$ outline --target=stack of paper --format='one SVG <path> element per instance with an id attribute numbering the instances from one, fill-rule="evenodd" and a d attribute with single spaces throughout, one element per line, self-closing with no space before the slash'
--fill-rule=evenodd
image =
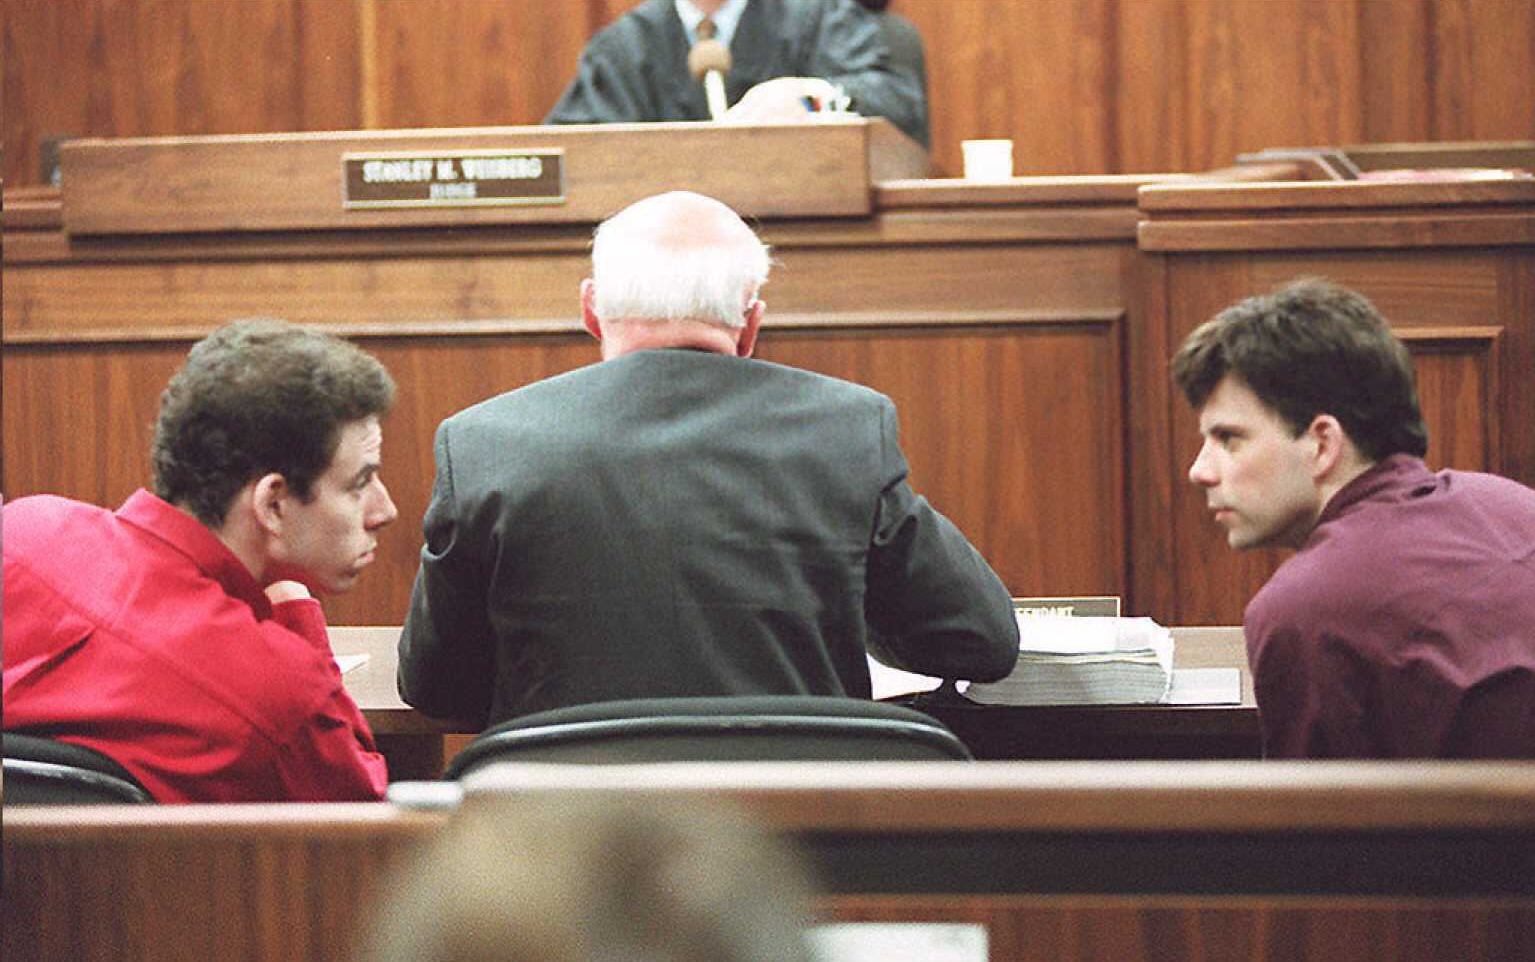
<path id="1" fill-rule="evenodd" d="M 1169 631 L 1148 618 L 1120 618 L 1045 616 L 1020 616 L 1020 657 L 1011 675 L 994 683 L 972 683 L 965 692 L 967 698 L 983 704 L 1020 705 L 1123 704 L 1159 703 L 1167 697 L 1172 681 L 1173 641 Z"/>

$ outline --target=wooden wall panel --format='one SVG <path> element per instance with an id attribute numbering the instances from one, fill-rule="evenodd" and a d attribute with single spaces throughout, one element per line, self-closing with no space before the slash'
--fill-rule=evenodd
<path id="1" fill-rule="evenodd" d="M 1507 959 L 1535 938 L 1535 907 L 1517 900 L 1478 904 L 1448 899 L 1323 899 L 1312 897 L 1141 897 L 941 896 L 837 895 L 822 900 L 838 921 L 899 922 L 923 921 L 980 923 L 987 928 L 989 959 L 1010 962 L 1052 962 L 1063 959 L 1161 960 L 1181 962 L 1229 962 L 1282 959 L 1286 962 L 1329 962 L 1340 959 L 1370 959 L 1379 962 L 1436 962 L 1451 958 L 1488 960 Z"/>
<path id="2" fill-rule="evenodd" d="M 961 139 L 1002 136 L 1016 140 L 1015 165 L 1020 173 L 1101 173 L 1207 169 L 1227 165 L 1237 153 L 1277 146 L 1432 140 L 1507 140 L 1535 138 L 1535 0 L 1208 0 L 1072 0 L 895 0 L 891 9 L 913 21 L 925 38 L 936 171 L 958 174 Z M 3 173 L 7 186 L 36 183 L 38 143 L 54 134 L 110 136 L 537 123 L 572 76 L 584 40 L 639 0 L 546 0 L 498 3 L 451 0 L 240 0 L 4 0 Z"/>
<path id="3" fill-rule="evenodd" d="M 994 325 L 969 329 L 953 327 L 871 332 L 869 336 L 769 331 L 758 353 L 763 358 L 859 381 L 891 396 L 900 412 L 902 443 L 911 464 L 913 486 L 964 531 L 1015 594 L 1123 594 L 1123 536 L 1119 325 L 1082 320 L 1078 323 Z"/>
<path id="4" fill-rule="evenodd" d="M 585 258 L 573 251 L 568 258 L 523 259 L 492 257 L 472 259 L 405 256 L 389 259 L 218 260 L 45 265 L 10 271 L 2 279 L 8 329 L 12 335 L 28 331 L 117 331 L 173 328 L 202 329 L 239 317 L 274 316 L 301 322 L 367 324 L 387 317 L 396 323 L 474 319 L 563 319 L 570 328 L 579 328 L 578 284 L 588 270 Z"/>
<path id="5" fill-rule="evenodd" d="M 1182 80 L 1189 105 L 1183 169 L 1191 169 L 1194 158 L 1230 158 L 1261 145 L 1325 144 L 1358 140 L 1359 112 L 1357 5 L 1345 3 L 1314 3 L 1303 0 L 1276 0 L 1262 3 L 1189 4 L 1187 8 L 1187 64 Z"/>
<path id="6" fill-rule="evenodd" d="M 1116 170 L 1176 171 L 1185 169 L 1186 141 L 1189 124 L 1190 103 L 1177 79 L 1185 75 L 1188 57 L 1184 37 L 1188 4 L 1182 0 L 1145 0 L 1141 2 L 1116 4 L 1119 50 L 1113 78 L 1116 93 L 1113 114 L 1115 120 Z"/>
<path id="7" fill-rule="evenodd" d="M 1433 93 L 1435 73 L 1431 60 L 1432 43 L 1431 18 L 1435 0 L 1392 0 L 1388 2 L 1363 3 L 1360 8 L 1360 36 L 1368 41 L 1367 54 L 1360 58 L 1363 130 L 1357 140 L 1364 143 L 1416 142 L 1433 138 Z"/>
<path id="8" fill-rule="evenodd" d="M 368 126 L 363 111 L 363 58 L 368 49 L 359 39 L 359 9 L 357 3 L 313 2 L 296 2 L 297 78 L 297 113 L 292 129 L 307 131 L 359 129 Z"/>
<path id="9" fill-rule="evenodd" d="M 377 89 L 379 108 L 376 126 L 383 128 L 496 125 L 539 123 L 574 74 L 576 61 L 593 28 L 588 16 L 597 10 L 584 0 L 540 0 L 536 2 L 489 3 L 458 0 L 417 0 L 409 3 L 368 1 L 376 5 Z"/>
<path id="10" fill-rule="evenodd" d="M 928 68 L 931 128 L 935 165 L 941 171 L 956 175 L 961 169 L 959 141 L 971 138 L 1001 137 L 1015 140 L 1014 167 L 1018 174 L 1109 171 L 1114 169 L 1110 143 L 1109 66 L 1113 58 L 1114 3 L 1098 0 L 1061 3 L 997 0 L 928 3 L 907 1 L 891 7 L 914 23 L 924 38 Z"/>
<path id="11" fill-rule="evenodd" d="M 5 494 L 13 498 L 25 493 L 46 492 L 115 507 L 137 487 L 149 481 L 148 452 L 160 389 L 184 358 L 188 344 L 117 349 L 68 349 L 43 355 L 7 348 L 3 358 L 4 446 L 6 479 L 48 478 L 47 487 L 7 488 Z"/>
<path id="12" fill-rule="evenodd" d="M 1440 0 L 1430 8 L 1431 89 L 1433 109 L 1429 140 L 1478 140 L 1513 139 L 1506 131 L 1524 130 L 1526 139 L 1535 123 L 1535 3 L 1500 0 Z"/>

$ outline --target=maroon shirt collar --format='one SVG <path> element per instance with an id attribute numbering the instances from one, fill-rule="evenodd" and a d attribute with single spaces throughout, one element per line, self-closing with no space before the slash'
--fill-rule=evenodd
<path id="1" fill-rule="evenodd" d="M 217 581 L 229 595 L 249 603 L 259 620 L 271 617 L 271 604 L 261 587 L 243 563 L 207 527 L 194 517 L 141 487 L 131 495 L 115 513 L 118 518 L 154 537 L 186 556 L 203 572 Z"/>
<path id="2" fill-rule="evenodd" d="M 1383 458 L 1343 487 L 1330 499 L 1319 516 L 1316 527 L 1320 527 L 1329 521 L 1346 513 L 1355 505 L 1382 495 L 1409 491 L 1415 493 L 1426 487 L 1431 490 L 1438 486 L 1438 480 L 1419 457 L 1403 453 L 1396 453 Z"/>

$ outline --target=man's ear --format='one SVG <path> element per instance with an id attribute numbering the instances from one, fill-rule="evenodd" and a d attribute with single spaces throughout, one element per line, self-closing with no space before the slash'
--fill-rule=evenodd
<path id="1" fill-rule="evenodd" d="M 583 323 L 587 331 L 599 342 L 603 339 L 600 322 L 594 310 L 594 282 L 590 277 L 582 281 L 580 288 L 580 298 Z"/>
<path id="2" fill-rule="evenodd" d="M 754 298 L 746 310 L 744 317 L 744 327 L 740 330 L 737 342 L 737 355 L 741 357 L 750 357 L 754 349 L 755 343 L 765 311 L 765 302 L 760 299 Z"/>
<path id="3" fill-rule="evenodd" d="M 288 501 L 293 493 L 280 473 L 273 472 L 262 476 L 248 488 L 253 514 L 258 527 L 269 535 L 275 537 L 281 535 L 283 523 L 287 514 Z"/>
<path id="4" fill-rule="evenodd" d="M 1333 474 L 1345 460 L 1353 445 L 1337 418 L 1329 414 L 1317 414 L 1307 429 L 1307 433 L 1315 445 L 1312 472 L 1315 479 L 1322 480 Z"/>

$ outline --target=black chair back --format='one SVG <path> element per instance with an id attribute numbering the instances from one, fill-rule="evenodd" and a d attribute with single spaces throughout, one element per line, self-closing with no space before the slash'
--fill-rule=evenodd
<path id="1" fill-rule="evenodd" d="M 966 746 L 938 721 L 918 711 L 885 703 L 833 696 L 734 696 L 716 697 L 635 699 L 564 707 L 508 720 L 481 733 L 453 758 L 444 777 L 455 779 L 494 761 L 528 761 L 572 763 L 631 763 L 673 761 L 785 760 L 972 760 Z"/>
<path id="2" fill-rule="evenodd" d="M 91 749 L 42 737 L 5 732 L 0 737 L 3 747 L 4 803 L 8 805 L 23 804 L 67 804 L 146 803 L 154 800 L 127 770 L 106 755 Z"/>

